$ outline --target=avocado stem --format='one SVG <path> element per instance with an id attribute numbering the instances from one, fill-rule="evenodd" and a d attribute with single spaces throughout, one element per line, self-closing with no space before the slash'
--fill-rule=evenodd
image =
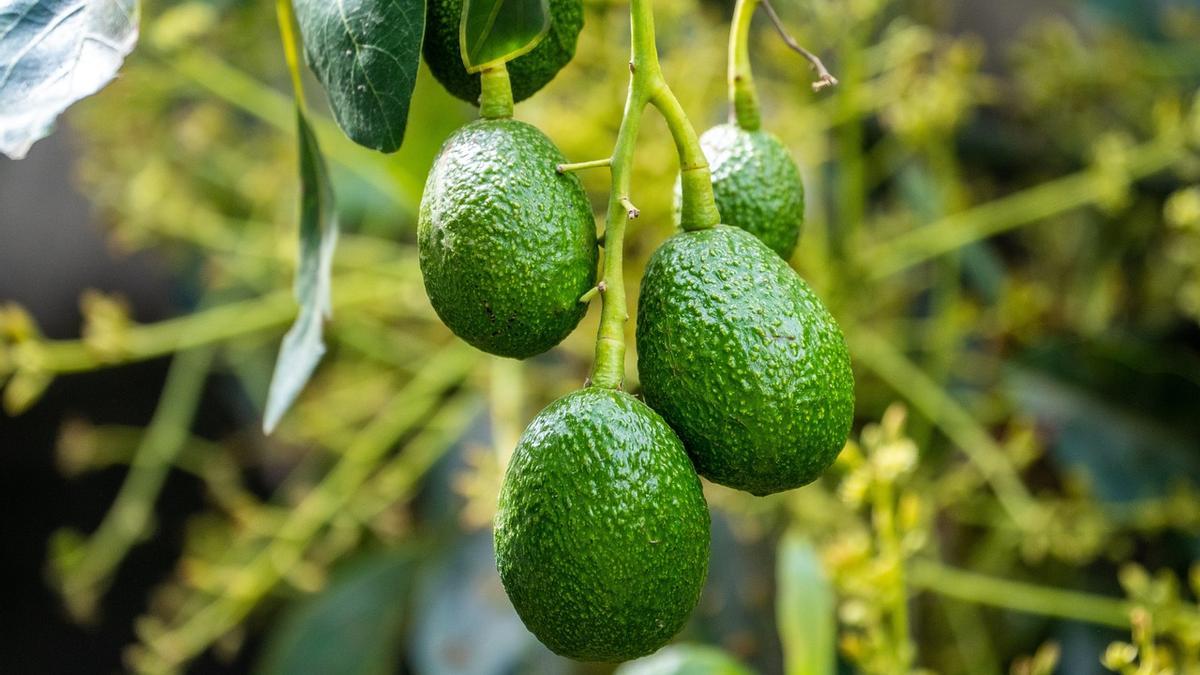
<path id="1" fill-rule="evenodd" d="M 611 166 L 611 158 L 600 159 L 575 163 L 567 163 L 559 164 L 555 167 L 558 173 L 565 173 L 594 168 L 608 167 Z"/>
<path id="2" fill-rule="evenodd" d="M 707 163 L 694 128 L 663 77 L 657 54 L 651 0 L 630 0 L 631 36 L 630 86 L 614 148 L 609 164 L 612 178 L 604 236 L 603 305 L 596 345 L 595 361 L 590 379 L 592 386 L 620 389 L 624 380 L 628 311 L 625 292 L 623 265 L 623 243 L 626 224 L 639 213 L 630 200 L 633 158 L 643 112 L 647 105 L 653 105 L 663 116 L 675 141 L 684 175 L 697 175 L 704 180 L 684 180 L 682 222 L 685 229 L 702 229 L 715 226 L 719 221 Z M 584 164 L 599 166 L 603 164 L 596 162 Z"/>
<path id="3" fill-rule="evenodd" d="M 754 85 L 748 47 L 752 17 L 759 0 L 736 0 L 731 24 L 728 51 L 728 69 L 727 74 L 729 95 L 732 107 L 732 116 L 738 126 L 747 131 L 755 131 L 761 128 L 761 116 L 756 89 Z"/>
<path id="4" fill-rule="evenodd" d="M 500 63 L 482 70 L 480 74 L 481 87 L 480 106 L 480 116 L 485 119 L 500 119 L 512 117 L 514 104 L 508 72 L 504 63 Z"/>
<path id="5" fill-rule="evenodd" d="M 753 13 L 760 3 L 781 38 L 787 46 L 807 60 L 818 75 L 812 86 L 815 92 L 835 85 L 839 82 L 827 69 L 819 57 L 803 47 L 788 33 L 770 0 L 736 0 L 731 26 L 728 50 L 728 87 L 733 119 L 739 127 L 747 131 L 755 131 L 761 129 L 761 115 L 757 92 L 754 84 L 749 54 L 749 35 Z"/>
<path id="6" fill-rule="evenodd" d="M 606 285 L 604 281 L 602 281 L 590 289 L 579 298 L 579 302 L 583 304 L 589 303 L 593 299 L 599 294 L 604 292 L 606 289 Z"/>

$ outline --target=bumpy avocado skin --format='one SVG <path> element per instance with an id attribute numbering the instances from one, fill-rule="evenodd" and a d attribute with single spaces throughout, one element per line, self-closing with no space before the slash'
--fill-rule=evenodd
<path id="1" fill-rule="evenodd" d="M 595 225 L 586 193 L 575 175 L 558 173 L 555 166 L 565 160 L 553 143 L 535 127 L 515 120 L 479 120 L 461 127 L 445 142 L 429 174 L 420 206 L 418 228 L 419 260 L 429 298 L 440 318 L 455 334 L 481 350 L 501 356 L 527 358 L 555 346 L 574 329 L 587 310 L 578 298 L 595 285 L 598 250 Z"/>
<path id="2" fill-rule="evenodd" d="M 578 36 L 583 26 L 584 14 L 582 0 L 550 0 L 551 27 L 548 33 L 534 49 L 506 64 L 510 79 L 514 101 L 524 100 L 545 86 L 574 56 Z M 435 78 L 453 95 L 478 106 L 481 90 L 479 74 L 469 74 L 463 65 L 460 47 L 459 32 L 464 0 L 429 0 L 427 5 L 426 26 L 423 49 L 426 62 Z"/>
<path id="3" fill-rule="evenodd" d="M 698 600 L 707 573 L 710 520 L 698 477 L 679 440 L 659 415 L 631 395 L 609 389 L 590 387 L 568 394 L 545 408 L 523 433 L 509 465 L 501 491 L 495 525 L 495 549 L 499 573 L 513 605 L 529 630 L 554 652 L 577 660 L 615 662 L 650 654 L 663 645 L 682 627 Z"/>
<path id="4" fill-rule="evenodd" d="M 680 233 L 667 240 L 651 258 L 642 281 L 637 330 L 638 365 L 644 398 L 678 433 L 701 474 L 715 482 L 762 496 L 811 483 L 834 461 L 850 431 L 854 406 L 853 378 L 846 344 L 837 323 L 810 288 L 783 260 L 747 231 L 723 225 L 707 230 Z"/>
<path id="5" fill-rule="evenodd" d="M 711 128 L 700 137 L 701 147 L 710 164 L 715 198 L 723 222 L 750 232 L 785 259 L 789 259 L 795 249 L 803 224 L 805 199 L 803 183 L 796 165 L 787 149 L 778 138 L 766 131 L 747 131 L 733 124 L 725 124 Z"/>

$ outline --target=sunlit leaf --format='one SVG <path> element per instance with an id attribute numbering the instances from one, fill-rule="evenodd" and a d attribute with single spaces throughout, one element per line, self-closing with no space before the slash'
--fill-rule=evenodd
<path id="1" fill-rule="evenodd" d="M 832 675 L 836 672 L 835 643 L 836 637 L 834 595 L 817 553 L 811 542 L 797 532 L 790 532 L 781 540 L 777 561 L 777 618 L 785 659 L 785 672 L 789 675 Z"/>
<path id="2" fill-rule="evenodd" d="M 260 675 L 386 675 L 397 671 L 412 570 L 411 556 L 405 552 L 391 551 L 354 562 L 317 595 L 300 600 L 290 608 L 269 638 L 256 672 Z"/>
<path id="3" fill-rule="evenodd" d="M 614 675 L 753 675 L 754 671 L 750 670 L 724 651 L 710 646 L 689 644 L 677 644 L 665 648 L 650 656 L 630 662 L 617 669 Z"/>
<path id="4" fill-rule="evenodd" d="M 514 59 L 534 49 L 548 33 L 550 26 L 548 0 L 464 0 L 460 39 L 463 61 L 468 72 L 478 72 L 488 67 Z"/>
<path id="5" fill-rule="evenodd" d="M 0 151 L 14 159 L 23 158 L 33 143 L 50 134 L 57 116 L 75 102 L 96 92 L 113 79 L 127 54 L 133 49 L 138 37 L 138 10 L 135 0 L 7 0 L 0 7 Z"/>
<path id="6" fill-rule="evenodd" d="M 295 0 L 295 10 L 309 64 L 325 87 L 336 119 L 347 135 L 361 145 L 384 152 L 393 152 L 401 146 L 405 133 L 410 103 L 417 76 L 425 18 L 424 0 Z"/>
<path id="7" fill-rule="evenodd" d="M 333 193 L 326 166 L 315 137 L 303 113 L 297 110 L 301 187 L 300 238 L 299 262 L 295 284 L 295 293 L 300 309 L 297 319 L 284 337 L 270 385 L 264 417 L 264 431 L 271 432 L 302 390 L 324 353 L 323 321 L 331 315 L 331 265 L 338 234 L 338 225 Z"/>

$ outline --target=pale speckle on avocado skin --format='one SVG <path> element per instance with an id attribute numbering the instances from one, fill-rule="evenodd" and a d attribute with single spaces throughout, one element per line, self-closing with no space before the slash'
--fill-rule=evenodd
<path id="1" fill-rule="evenodd" d="M 419 260 L 428 296 L 437 314 L 455 334 L 484 352 L 521 359 L 543 352 L 558 344 L 575 328 L 588 309 L 578 298 L 595 285 L 598 252 L 595 223 L 587 196 L 576 175 L 557 173 L 556 165 L 566 160 L 552 142 L 536 128 L 519 120 L 477 120 L 458 129 L 444 144 L 428 176 L 419 211 L 418 230 Z"/>
<path id="2" fill-rule="evenodd" d="M 495 524 L 497 568 L 511 601 L 527 627 L 553 652 L 579 660 L 617 662 L 653 653 L 678 632 L 697 603 L 707 575 L 711 523 L 699 480 L 680 441 L 658 414 L 632 396 L 616 390 L 592 387 L 571 393 L 550 404 L 529 425 L 517 445 L 503 482 Z"/>
<path id="3" fill-rule="evenodd" d="M 583 0 L 550 0 L 551 27 L 548 33 L 534 49 L 506 64 L 510 78 L 514 101 L 519 102 L 531 96 L 547 84 L 574 56 L 578 37 L 584 22 Z M 425 61 L 436 78 L 451 94 L 467 102 L 478 105 L 481 91 L 480 75 L 467 72 L 463 64 L 460 49 L 459 32 L 464 0 L 430 0 L 427 5 L 426 28 L 423 46 Z"/>
<path id="4" fill-rule="evenodd" d="M 803 183 L 798 169 L 788 150 L 778 138 L 764 130 L 746 131 L 733 124 L 723 124 L 709 129 L 700 138 L 701 147 L 710 165 L 715 199 L 723 223 L 743 229 L 753 234 L 786 260 L 790 258 L 796 246 L 804 220 L 805 197 Z M 679 198 L 679 186 L 676 182 L 676 204 Z"/>
<path id="5" fill-rule="evenodd" d="M 637 323 L 638 367 L 645 400 L 668 421 L 683 441 L 700 474 L 720 484 L 762 495 L 802 486 L 816 479 L 833 462 L 847 438 L 853 420 L 854 384 L 847 347 L 839 326 L 807 284 L 778 256 L 745 230 L 722 225 L 712 229 L 675 234 L 652 256 L 643 276 Z"/>

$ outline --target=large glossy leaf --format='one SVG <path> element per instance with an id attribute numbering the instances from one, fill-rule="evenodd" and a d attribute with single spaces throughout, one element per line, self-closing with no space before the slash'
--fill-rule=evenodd
<path id="1" fill-rule="evenodd" d="M 256 671 L 260 675 L 384 675 L 397 672 L 407 603 L 406 598 L 411 585 L 412 565 L 411 556 L 404 552 L 390 551 L 353 562 L 317 595 L 302 599 L 289 608 L 270 636 Z"/>
<path id="2" fill-rule="evenodd" d="M 669 646 L 650 656 L 627 663 L 616 670 L 614 675 L 754 675 L 754 672 L 720 649 L 703 645 L 685 644 L 678 644 Z"/>
<path id="3" fill-rule="evenodd" d="M 51 132 L 56 118 L 71 104 L 96 92 L 113 79 L 127 54 L 134 48 L 138 34 L 138 10 L 135 0 L 4 0 L 0 5 L 0 151 L 16 160 L 24 157 L 31 145 Z"/>
<path id="4" fill-rule="evenodd" d="M 333 193 L 326 166 L 315 136 L 303 113 L 297 109 L 301 187 L 300 237 L 299 263 L 295 283 L 295 292 L 300 309 L 297 319 L 284 338 L 271 381 L 264 417 L 264 431 L 271 432 L 302 390 L 325 351 L 323 336 L 323 323 L 331 314 L 331 265 L 338 234 L 338 225 Z"/>
<path id="5" fill-rule="evenodd" d="M 777 561 L 777 619 L 785 657 L 785 672 L 789 675 L 833 675 L 836 671 L 835 645 L 836 635 L 834 597 L 832 589 L 815 549 L 807 539 L 795 532 L 790 532 L 781 540 Z"/>
<path id="6" fill-rule="evenodd" d="M 550 27 L 548 0 L 465 0 L 460 32 L 460 42 L 464 64 L 469 72 L 478 72 L 488 67 L 511 60 L 528 52 L 538 45 L 548 32 Z"/>
<path id="7" fill-rule="evenodd" d="M 336 119 L 347 135 L 361 145 L 384 152 L 393 152 L 401 146 L 405 133 L 410 102 L 417 76 L 425 18 L 424 0 L 296 0 L 295 9 L 309 64 L 325 87 Z"/>

